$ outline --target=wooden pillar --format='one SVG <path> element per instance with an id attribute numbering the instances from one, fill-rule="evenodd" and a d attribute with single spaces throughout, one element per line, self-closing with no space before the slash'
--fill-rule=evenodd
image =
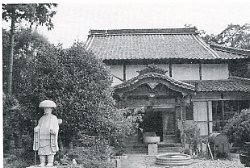
<path id="1" fill-rule="evenodd" d="M 222 127 L 224 127 L 224 112 L 225 114 L 224 109 L 225 111 L 224 106 L 224 100 L 222 100 L 221 104 L 222 108 L 221 106 L 222 112 Z"/>
<path id="2" fill-rule="evenodd" d="M 172 63 L 170 61 L 169 66 L 169 76 L 172 77 Z"/>
<path id="3" fill-rule="evenodd" d="M 202 80 L 202 67 L 200 62 L 199 65 L 199 79 Z"/>
<path id="4" fill-rule="evenodd" d="M 209 110 L 209 101 L 206 102 L 207 106 L 207 124 L 208 132 L 208 136 L 210 133 L 210 123 Z"/>
<path id="5" fill-rule="evenodd" d="M 126 81 L 126 64 L 124 62 L 123 67 L 123 81 Z"/>
<path id="6" fill-rule="evenodd" d="M 239 115 L 240 111 L 240 101 L 238 99 L 237 104 L 237 112 Z"/>

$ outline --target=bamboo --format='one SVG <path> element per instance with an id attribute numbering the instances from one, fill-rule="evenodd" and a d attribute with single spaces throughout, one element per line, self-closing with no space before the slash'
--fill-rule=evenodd
<path id="1" fill-rule="evenodd" d="M 212 160 L 214 160 L 214 159 L 210 146 L 209 141 L 207 144 L 209 151 L 209 152 L 211 156 Z"/>

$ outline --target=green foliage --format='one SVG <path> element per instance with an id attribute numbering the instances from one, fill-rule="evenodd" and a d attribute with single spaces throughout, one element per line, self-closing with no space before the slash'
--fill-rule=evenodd
<path id="1" fill-rule="evenodd" d="M 232 117 L 234 118 L 229 119 L 228 122 L 223 129 L 223 130 L 228 137 L 229 138 L 229 142 L 234 143 L 237 145 L 241 146 L 244 142 L 249 142 L 250 140 L 250 109 L 243 109 L 239 114 L 237 113 Z"/>

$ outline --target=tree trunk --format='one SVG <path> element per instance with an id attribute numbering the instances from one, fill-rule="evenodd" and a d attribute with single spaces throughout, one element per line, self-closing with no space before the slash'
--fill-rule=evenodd
<path id="1" fill-rule="evenodd" d="M 15 27 L 15 20 L 13 17 L 11 20 L 10 38 L 10 45 L 11 43 L 10 51 L 9 66 L 8 82 L 8 92 L 10 96 L 12 93 L 12 80 L 13 76 L 12 78 L 13 74 L 12 76 L 13 72 L 13 57 L 14 43 Z"/>

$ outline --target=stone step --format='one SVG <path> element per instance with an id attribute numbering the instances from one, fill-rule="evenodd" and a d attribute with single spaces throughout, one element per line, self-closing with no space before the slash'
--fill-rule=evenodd
<path id="1" fill-rule="evenodd" d="M 181 152 L 182 150 L 181 144 L 177 143 L 178 144 L 158 144 L 158 153 L 177 152 Z M 139 153 L 143 154 L 147 154 L 148 150 L 148 148 L 147 144 L 136 144 L 128 146 L 127 147 L 127 154 L 139 154 Z"/>

